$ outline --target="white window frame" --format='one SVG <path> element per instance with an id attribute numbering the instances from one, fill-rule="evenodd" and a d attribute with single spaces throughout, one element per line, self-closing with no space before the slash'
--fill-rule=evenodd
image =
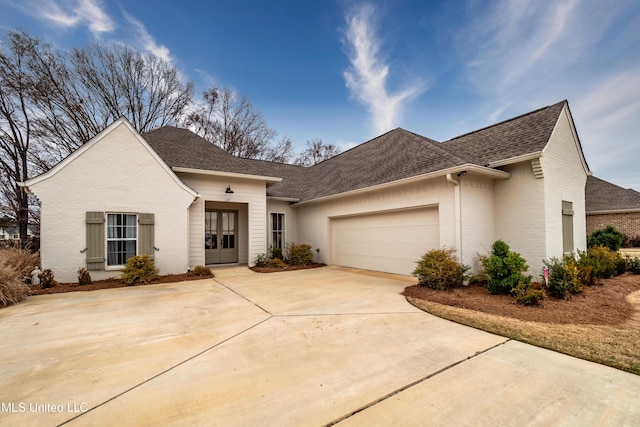
<path id="1" fill-rule="evenodd" d="M 284 212 L 271 212 L 269 220 L 270 236 L 270 243 L 272 248 L 277 248 L 276 243 L 274 240 L 274 233 L 278 232 L 281 233 L 281 245 L 280 249 L 285 250 L 286 241 L 285 237 L 286 237 L 285 233 L 286 227 L 286 216 Z M 281 229 L 279 230 L 273 228 L 273 216 L 275 215 L 282 216 L 281 223 Z"/>
<path id="2" fill-rule="evenodd" d="M 135 241 L 135 254 L 131 256 L 137 256 L 139 249 L 139 235 L 138 214 L 130 212 L 106 212 L 105 231 L 105 270 L 115 270 L 122 269 L 126 263 L 114 264 L 109 264 L 109 242 L 118 241 L 122 242 L 127 241 Z M 111 215 L 116 215 L 131 216 L 135 218 L 135 237 L 114 238 L 109 236 L 109 219 Z"/>

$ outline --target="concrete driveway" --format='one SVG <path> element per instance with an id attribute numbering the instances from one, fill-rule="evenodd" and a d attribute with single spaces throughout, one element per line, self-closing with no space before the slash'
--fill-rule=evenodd
<path id="1" fill-rule="evenodd" d="M 356 271 L 331 267 L 286 273 L 256 274 L 243 267 L 216 270 L 216 279 L 191 282 L 34 297 L 20 305 L 0 310 L 0 425 L 246 425 L 257 426 L 484 425 L 488 426 L 557 425 L 640 425 L 640 377 L 503 338 L 430 316 L 409 305 L 399 293 L 410 282 L 398 276 L 362 274 Z"/>

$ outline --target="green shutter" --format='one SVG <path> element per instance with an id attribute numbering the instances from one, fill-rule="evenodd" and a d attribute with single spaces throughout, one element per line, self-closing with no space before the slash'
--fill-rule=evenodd
<path id="1" fill-rule="evenodd" d="M 154 214 L 150 213 L 138 213 L 138 229 L 139 233 L 138 240 L 139 245 L 138 250 L 138 255 L 148 255 L 152 260 L 154 257 Z"/>
<path id="2" fill-rule="evenodd" d="M 103 212 L 86 212 L 86 262 L 88 271 L 93 271 L 104 270 L 105 260 L 105 217 Z"/>
<path id="3" fill-rule="evenodd" d="M 573 210 L 572 202 L 562 201 L 562 226 L 563 248 L 563 252 L 567 253 L 569 252 L 573 252 L 574 248 L 574 241 L 573 218 L 574 213 Z"/>

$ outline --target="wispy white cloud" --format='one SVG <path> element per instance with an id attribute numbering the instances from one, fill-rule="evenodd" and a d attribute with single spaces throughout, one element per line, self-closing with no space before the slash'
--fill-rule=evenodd
<path id="1" fill-rule="evenodd" d="M 50 22 L 57 26 L 68 28 L 74 28 L 81 25 L 86 25 L 95 36 L 113 31 L 116 26 L 113 20 L 104 12 L 101 0 L 77 0 L 73 1 L 59 0 L 29 0 L 24 3 L 22 8 L 25 12 L 42 20 Z"/>
<path id="2" fill-rule="evenodd" d="M 165 46 L 157 43 L 152 35 L 147 30 L 143 23 L 132 16 L 122 9 L 123 15 L 128 23 L 132 25 L 135 31 L 135 37 L 138 44 L 145 50 L 167 61 L 172 61 L 170 50 Z"/>
<path id="3" fill-rule="evenodd" d="M 637 77 L 640 72 L 640 59 L 633 43 L 640 35 L 637 23 L 629 17 L 638 16 L 637 2 L 623 0 L 612 3 L 595 0 L 560 0 L 552 3 L 533 0 L 502 0 L 490 4 L 468 3 L 470 20 L 457 34 L 456 44 L 467 83 L 484 105 L 486 120 L 494 122 L 524 111 L 568 98 L 589 165 L 597 175 L 601 171 L 610 171 L 613 177 L 622 175 L 616 169 L 634 170 L 638 167 L 627 159 L 634 158 L 633 152 L 640 150 L 640 143 L 637 139 L 640 126 L 634 117 L 640 117 L 640 88 Z M 619 184 L 640 188 L 640 177 L 628 178 L 632 174 L 627 174 L 627 181 Z M 618 52 L 629 52 L 624 56 L 619 56 Z"/>
<path id="4" fill-rule="evenodd" d="M 358 7 L 351 12 L 347 14 L 346 44 L 351 65 L 344 73 L 344 77 L 351 96 L 367 107 L 370 114 L 376 135 L 390 130 L 398 125 L 403 106 L 410 100 L 422 94 L 426 89 L 426 84 L 419 80 L 411 83 L 403 89 L 392 93 L 387 88 L 389 73 L 389 65 L 385 63 L 380 53 L 380 41 L 376 32 L 373 19 L 376 11 L 372 5 L 366 4 Z"/>

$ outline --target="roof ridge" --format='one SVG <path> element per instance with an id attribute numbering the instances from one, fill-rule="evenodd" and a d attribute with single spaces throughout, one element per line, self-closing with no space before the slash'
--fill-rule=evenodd
<path id="1" fill-rule="evenodd" d="M 373 141 L 391 133 L 397 130 L 402 130 L 399 126 L 382 134 L 356 145 L 352 147 L 347 150 L 341 152 L 336 155 L 324 160 L 309 167 L 310 168 L 314 168 L 314 167 L 334 159 L 338 158 L 344 154 L 363 146 Z"/>
<path id="2" fill-rule="evenodd" d="M 442 144 L 458 139 L 498 126 L 532 115 L 556 106 L 560 104 L 568 104 L 566 99 L 559 102 L 522 114 L 515 117 L 509 118 L 494 124 L 462 134 L 449 139 Z"/>
<path id="3" fill-rule="evenodd" d="M 418 134 L 401 128 L 397 128 L 418 139 L 423 143 L 428 143 L 430 147 L 443 154 L 451 157 L 458 162 L 465 163 L 473 163 L 468 160 L 461 157 L 444 148 L 445 144 L 427 137 Z"/>

